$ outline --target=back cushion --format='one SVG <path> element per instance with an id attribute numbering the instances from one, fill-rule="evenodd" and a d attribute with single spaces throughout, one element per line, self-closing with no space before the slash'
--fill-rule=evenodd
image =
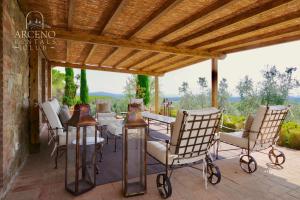
<path id="1" fill-rule="evenodd" d="M 278 131 L 279 127 L 283 120 L 285 116 L 285 115 L 288 111 L 288 107 L 284 106 L 269 106 L 268 110 L 266 106 L 260 106 L 258 110 L 252 125 L 251 128 L 250 135 L 250 139 L 254 141 L 257 139 L 257 135 L 260 134 L 259 140 L 260 139 L 264 142 L 269 142 L 274 138 Z"/>
<path id="2" fill-rule="evenodd" d="M 179 112 L 177 116 L 174 128 L 174 132 L 172 133 L 171 140 L 171 144 L 179 147 L 178 152 L 176 152 L 176 147 L 171 147 L 171 153 L 177 153 L 181 154 L 186 153 L 190 153 L 195 152 L 192 156 L 196 156 L 198 152 L 202 151 L 204 152 L 209 144 L 209 140 L 212 139 L 213 131 L 216 130 L 219 121 L 220 113 L 212 115 L 210 119 L 208 115 L 219 112 L 219 110 L 215 108 L 207 108 L 199 110 L 192 110 L 186 111 L 188 116 L 184 119 L 186 122 L 184 131 L 180 133 L 180 128 L 183 121 L 184 115 L 182 111 Z M 186 146 L 190 146 L 187 149 Z"/>
<path id="3" fill-rule="evenodd" d="M 44 102 L 42 105 L 43 110 L 47 118 L 52 129 L 59 128 L 61 129 L 57 130 L 60 131 L 57 133 L 62 134 L 63 132 L 63 130 L 61 128 L 63 128 L 63 127 L 59 119 L 58 115 L 54 109 L 53 108 L 51 102 Z"/>
<path id="4" fill-rule="evenodd" d="M 108 103 L 97 103 L 96 106 L 97 113 L 110 113 L 111 112 L 110 108 L 110 104 Z"/>
<path id="5" fill-rule="evenodd" d="M 60 110 L 59 115 L 58 115 L 60 120 L 62 124 L 65 129 L 67 128 L 67 124 L 66 124 L 71 117 L 68 106 L 67 105 L 63 105 Z"/>
<path id="6" fill-rule="evenodd" d="M 60 106 L 58 101 L 55 97 L 53 100 L 49 101 L 49 102 L 56 114 L 59 114 L 60 110 Z"/>

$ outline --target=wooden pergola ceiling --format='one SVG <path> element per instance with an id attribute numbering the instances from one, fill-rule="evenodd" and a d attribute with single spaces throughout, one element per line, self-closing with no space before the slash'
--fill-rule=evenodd
<path id="1" fill-rule="evenodd" d="M 229 53 L 281 43 L 300 39 L 300 0 L 294 0 L 171 0 L 64 0 L 49 0 L 45 1 L 27 0 L 18 1 L 25 13 L 30 10 L 37 10 L 43 13 L 47 24 L 56 32 L 56 48 L 48 48 L 45 52 L 48 59 L 55 65 L 128 73 L 153 75 L 157 76 L 186 66 L 212 58 L 218 58 Z"/>

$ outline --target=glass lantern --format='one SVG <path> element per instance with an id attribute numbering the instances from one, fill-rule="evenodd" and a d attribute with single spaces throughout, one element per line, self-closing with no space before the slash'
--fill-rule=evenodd
<path id="1" fill-rule="evenodd" d="M 139 115 L 133 112 L 129 112 L 125 121 L 123 131 L 124 135 L 123 140 L 123 192 L 124 196 L 126 197 L 144 194 L 146 191 L 146 151 L 147 151 L 146 147 L 148 128 L 147 124 L 142 118 L 138 117 Z"/>
<path id="2" fill-rule="evenodd" d="M 90 113 L 90 109 L 89 105 L 85 104 L 76 104 L 74 110 L 74 112 L 71 118 L 67 124 L 67 134 L 66 141 L 67 147 L 66 152 L 65 185 L 65 189 L 74 195 L 78 195 L 88 191 L 94 187 L 96 182 L 96 153 L 97 135 L 96 120 L 92 117 Z"/>

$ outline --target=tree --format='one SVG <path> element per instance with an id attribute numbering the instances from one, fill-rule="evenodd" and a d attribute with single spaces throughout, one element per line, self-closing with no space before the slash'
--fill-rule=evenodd
<path id="1" fill-rule="evenodd" d="M 136 93 L 136 98 L 143 98 L 144 103 L 147 107 L 149 105 L 150 99 L 150 88 L 149 77 L 145 75 L 137 75 Z"/>
<path id="2" fill-rule="evenodd" d="M 80 82 L 80 97 L 81 103 L 88 104 L 89 102 L 89 91 L 87 81 L 86 75 L 86 71 L 85 69 L 81 69 Z"/>
<path id="3" fill-rule="evenodd" d="M 203 108 L 208 104 L 207 87 L 208 87 L 206 78 L 204 77 L 199 77 L 197 82 L 199 86 L 200 89 L 199 100 L 201 107 L 202 108 Z"/>
<path id="4" fill-rule="evenodd" d="M 52 69 L 52 96 L 57 98 L 61 102 L 64 94 L 65 80 L 65 74 L 56 69 Z"/>
<path id="5" fill-rule="evenodd" d="M 260 93 L 262 98 L 262 104 L 265 104 L 270 105 L 268 104 L 280 105 L 284 104 L 287 100 L 288 99 L 289 91 L 292 89 L 300 86 L 299 80 L 293 78 L 293 73 L 298 69 L 296 68 L 290 67 L 292 68 L 286 68 L 285 72 L 282 73 L 274 66 L 264 71 L 262 71 L 264 80 L 261 85 L 262 85 Z"/>
<path id="6" fill-rule="evenodd" d="M 65 89 L 63 99 L 63 104 L 65 104 L 69 106 L 73 106 L 76 102 L 76 93 L 77 87 L 74 81 L 74 72 L 72 68 L 65 68 Z"/>
<path id="7" fill-rule="evenodd" d="M 137 80 L 137 76 L 133 75 L 129 77 L 126 81 L 126 85 L 125 85 L 123 93 L 124 93 L 125 97 L 127 99 L 128 103 L 130 99 L 135 98 L 136 94 L 136 88 Z"/>
<path id="8" fill-rule="evenodd" d="M 187 82 L 183 82 L 181 86 L 179 88 L 179 93 L 184 95 L 188 93 L 189 92 L 188 89 L 189 91 L 189 86 Z"/>
<path id="9" fill-rule="evenodd" d="M 228 86 L 227 79 L 223 78 L 222 79 L 219 84 L 218 98 L 219 108 L 224 110 L 229 107 L 229 99 L 231 95 L 230 94 L 228 90 Z"/>
<path id="10" fill-rule="evenodd" d="M 246 116 L 247 115 L 254 112 L 258 107 L 260 103 L 260 100 L 258 96 L 257 92 L 254 88 L 254 85 L 252 79 L 251 79 L 247 76 L 245 76 L 239 83 L 237 87 L 238 93 L 239 91 L 240 101 L 238 107 L 238 109 L 242 115 Z"/>

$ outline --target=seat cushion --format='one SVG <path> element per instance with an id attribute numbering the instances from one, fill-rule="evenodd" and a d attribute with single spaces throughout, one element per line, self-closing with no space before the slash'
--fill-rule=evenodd
<path id="1" fill-rule="evenodd" d="M 116 120 L 115 122 L 111 122 L 108 126 L 108 128 L 107 128 L 110 133 L 117 136 L 122 135 L 123 127 L 123 120 Z"/>
<path id="2" fill-rule="evenodd" d="M 147 152 L 161 163 L 166 164 L 166 143 L 155 141 L 148 141 L 147 144 Z M 178 155 L 172 154 L 169 149 L 168 152 L 168 165 L 170 165 L 173 163 L 175 165 L 177 165 L 191 163 L 199 161 L 205 158 L 205 155 L 200 156 L 187 159 L 183 159 L 175 160 L 174 163 L 173 162 L 174 159 L 178 158 Z"/>
<path id="3" fill-rule="evenodd" d="M 248 148 L 248 138 L 243 137 L 243 133 L 241 130 L 240 132 L 236 132 L 226 133 L 224 132 L 220 133 L 220 140 L 223 142 L 234 145 L 235 146 L 243 148 Z M 251 144 L 253 144 L 252 141 Z M 251 145 L 250 146 L 251 148 Z"/>
<path id="4" fill-rule="evenodd" d="M 103 126 L 104 125 L 108 125 L 112 123 L 118 122 L 118 120 L 114 117 L 98 117 L 98 121 L 99 125 Z"/>
<path id="5" fill-rule="evenodd" d="M 74 127 L 69 127 L 68 138 L 68 144 L 71 144 L 72 141 L 76 139 L 76 128 Z M 59 140 L 58 145 L 61 146 L 66 145 L 66 131 L 61 132 L 63 133 L 58 134 Z M 89 137 L 94 137 L 95 131 L 94 127 L 90 126 L 91 127 L 87 127 L 87 132 L 86 136 Z M 83 130 L 81 127 L 80 132 L 80 138 L 82 138 Z"/>

